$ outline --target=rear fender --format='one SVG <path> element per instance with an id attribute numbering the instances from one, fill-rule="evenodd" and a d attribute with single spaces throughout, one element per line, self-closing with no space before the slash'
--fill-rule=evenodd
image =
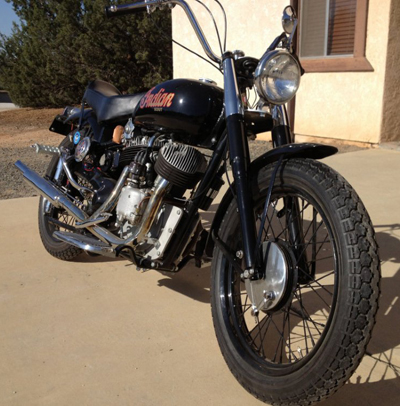
<path id="1" fill-rule="evenodd" d="M 78 125 L 81 114 L 81 110 L 80 110 L 69 115 L 61 114 L 57 115 L 54 119 L 52 123 L 49 128 L 49 131 L 57 133 L 65 136 L 70 134 Z M 91 109 L 84 109 L 83 122 L 89 122 L 91 126 L 93 121 L 98 122 L 95 118 L 94 114 Z"/>
<path id="2" fill-rule="evenodd" d="M 76 112 L 67 117 L 65 121 L 63 122 L 68 123 L 78 123 L 81 115 L 81 110 L 78 111 L 80 112 Z M 92 112 L 94 116 L 94 114 L 92 109 L 84 109 L 83 121 L 87 121 L 92 115 Z"/>
<path id="3" fill-rule="evenodd" d="M 87 123 L 92 128 L 93 132 L 93 139 L 98 142 L 102 141 L 104 131 L 104 127 L 98 123 L 96 115 L 92 109 L 85 109 L 84 112 L 82 122 L 82 129 Z M 72 122 L 78 125 L 81 114 L 81 112 L 71 115 L 65 122 Z"/>
<path id="4" fill-rule="evenodd" d="M 301 143 L 297 144 L 288 144 L 271 150 L 262 155 L 250 163 L 250 182 L 256 178 L 260 170 L 270 164 L 278 161 L 281 156 L 285 159 L 301 158 L 320 159 L 333 155 L 338 152 L 336 147 L 326 145 L 311 143 Z M 212 257 L 214 242 L 211 237 L 213 230 L 217 236 L 224 216 L 233 198 L 230 187 L 225 194 L 218 207 L 211 226 L 205 250 L 205 252 L 208 257 Z M 235 190 L 234 183 L 233 185 L 233 190 Z"/>

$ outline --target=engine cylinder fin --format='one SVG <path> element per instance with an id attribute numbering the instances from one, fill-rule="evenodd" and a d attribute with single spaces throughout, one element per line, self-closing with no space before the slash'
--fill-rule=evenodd
<path id="1" fill-rule="evenodd" d="M 158 158 L 155 165 L 155 172 L 176 186 L 187 189 L 193 188 L 199 180 L 200 174 L 205 169 L 206 161 L 203 155 L 199 151 L 192 147 L 180 144 L 168 144 L 161 148 Z"/>
<path id="2" fill-rule="evenodd" d="M 150 137 L 146 136 L 142 137 L 138 136 L 128 141 L 126 148 L 123 149 L 119 160 L 120 165 L 129 165 L 134 159 L 139 152 L 147 147 L 150 141 Z M 152 147 L 160 148 L 167 143 L 162 140 L 156 139 Z"/>

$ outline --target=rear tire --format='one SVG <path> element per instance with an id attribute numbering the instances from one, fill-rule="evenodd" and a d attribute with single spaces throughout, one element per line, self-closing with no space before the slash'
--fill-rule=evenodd
<path id="1" fill-rule="evenodd" d="M 81 249 L 70 245 L 57 239 L 53 236 L 54 231 L 60 230 L 60 227 L 53 224 L 48 220 L 53 218 L 71 225 L 73 224 L 72 218 L 62 209 L 55 208 L 54 206 L 50 205 L 50 209 L 47 214 L 44 209 L 47 203 L 47 200 L 41 196 L 39 201 L 38 220 L 39 231 L 42 242 L 47 252 L 53 256 L 61 260 L 70 261 L 74 259 L 83 252 Z M 55 174 L 59 158 L 58 156 L 54 156 L 51 161 L 46 171 L 46 175 L 49 179 L 53 179 Z M 72 144 L 67 136 L 61 143 L 59 147 L 70 147 Z"/>
<path id="2" fill-rule="evenodd" d="M 252 317 L 250 302 L 243 280 L 228 262 L 220 250 L 216 246 L 212 265 L 211 298 L 213 320 L 217 338 L 223 355 L 231 371 L 244 388 L 260 400 L 277 405 L 308 405 L 326 398 L 346 382 L 359 364 L 370 339 L 378 305 L 380 272 L 377 246 L 372 225 L 367 212 L 360 199 L 344 178 L 322 163 L 306 159 L 294 159 L 282 164 L 275 181 L 268 216 L 264 230 L 264 240 L 276 242 L 293 254 L 294 248 L 285 220 L 290 210 L 285 202 L 297 200 L 300 209 L 304 238 L 304 249 L 300 255 L 307 259 L 307 271 L 313 270 L 311 279 L 306 278 L 298 260 L 291 270 L 292 274 L 290 291 L 281 304 L 270 311 L 261 311 Z M 242 250 L 240 225 L 236 201 L 232 200 L 217 235 L 227 244 L 233 253 Z M 252 188 L 256 216 L 262 212 L 274 165 L 270 165 L 261 170 Z"/>

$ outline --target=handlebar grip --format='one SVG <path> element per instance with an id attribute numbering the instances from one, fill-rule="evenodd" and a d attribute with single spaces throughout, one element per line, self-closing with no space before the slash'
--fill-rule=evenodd
<path id="1" fill-rule="evenodd" d="M 107 18 L 109 18 L 126 15 L 131 14 L 141 13 L 147 11 L 147 5 L 144 1 L 140 1 L 134 3 L 118 5 L 114 5 L 105 7 L 105 13 Z"/>

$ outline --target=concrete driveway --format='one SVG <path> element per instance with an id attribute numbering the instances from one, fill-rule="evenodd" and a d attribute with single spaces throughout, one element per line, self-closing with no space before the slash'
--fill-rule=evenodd
<path id="1" fill-rule="evenodd" d="M 14 104 L 13 104 L 9 96 L 8 97 L 8 93 L 0 90 L 0 112 L 3 111 L 11 110 L 17 108 L 19 108 Z"/>
<path id="2" fill-rule="evenodd" d="M 75 263 L 61 262 L 48 255 L 42 247 L 37 229 L 37 198 L 0 201 L 0 326 L 0 405 L 61 406 L 82 405 L 155 405 L 159 406 L 188 405 L 250 406 L 261 404 L 237 384 L 224 362 L 214 336 L 209 303 L 209 288 L 210 268 L 198 269 L 190 265 L 178 275 L 161 274 L 155 271 L 137 272 L 134 266 L 123 260 L 95 259 L 85 256 Z M 400 404 L 400 311 L 400 152 L 377 149 L 339 155 L 324 160 L 348 179 L 358 192 L 368 209 L 376 228 L 382 262 L 382 295 L 377 324 L 369 348 L 370 356 L 366 356 L 348 384 L 324 404 L 328 406 L 373 405 L 390 406 Z"/>

